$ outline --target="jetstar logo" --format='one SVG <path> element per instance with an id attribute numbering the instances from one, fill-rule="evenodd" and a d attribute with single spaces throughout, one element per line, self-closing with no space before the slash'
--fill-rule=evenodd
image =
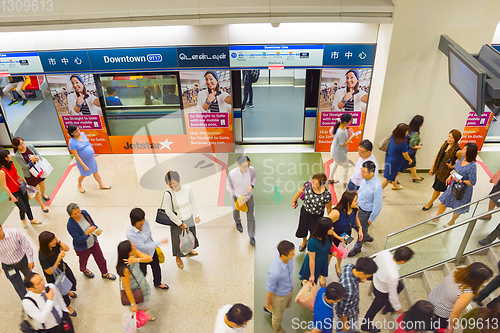
<path id="1" fill-rule="evenodd" d="M 127 142 L 125 146 L 124 145 L 124 149 L 132 149 L 130 150 L 139 149 L 157 149 L 161 150 L 164 148 L 168 148 L 166 149 L 171 150 L 170 145 L 174 142 L 169 142 L 167 137 L 167 139 L 163 142 L 156 143 L 148 142 L 134 142 L 136 143 Z"/>

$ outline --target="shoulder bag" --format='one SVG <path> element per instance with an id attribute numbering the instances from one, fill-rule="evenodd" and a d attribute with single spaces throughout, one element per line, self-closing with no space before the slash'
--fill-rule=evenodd
<path id="1" fill-rule="evenodd" d="M 27 193 L 27 183 L 23 180 L 20 178 L 19 177 L 17 183 L 20 184 L 19 186 L 22 193 L 25 194 Z M 16 183 L 10 174 L 9 174 L 5 171 L 4 171 L 14 183 Z M 6 168 L 1 168 L 4 169 Z"/>
<path id="2" fill-rule="evenodd" d="M 389 135 L 378 143 L 378 146 L 379 150 L 386 152 L 388 151 L 389 144 L 390 142 L 390 138 L 391 136 Z"/>
<path id="3" fill-rule="evenodd" d="M 156 218 L 156 222 L 163 225 L 172 226 L 177 226 L 175 227 L 179 226 L 173 222 L 168 216 L 166 213 L 165 209 L 163 209 L 163 204 L 164 196 L 163 196 L 161 205 L 157 212 Z M 174 207 L 172 193 L 169 191 L 165 191 L 170 194 L 171 198 L 172 208 L 173 213 L 177 216 L 177 212 L 175 212 Z"/>
<path id="4" fill-rule="evenodd" d="M 136 279 L 130 268 L 129 269 L 130 273 L 136 282 L 139 287 L 138 289 L 132 291 L 136 304 L 140 304 L 144 302 L 144 297 L 141 287 L 140 289 L 140 285 Z M 131 304 L 127 296 L 125 289 L 121 289 L 120 291 L 121 297 L 121 302 L 123 306 L 127 306 L 131 305 Z"/>
<path id="5" fill-rule="evenodd" d="M 67 295 L 73 286 L 73 284 L 67 277 L 65 272 L 58 269 L 55 269 L 52 267 L 54 279 L 55 279 L 55 285 L 61 293 L 61 295 Z"/>

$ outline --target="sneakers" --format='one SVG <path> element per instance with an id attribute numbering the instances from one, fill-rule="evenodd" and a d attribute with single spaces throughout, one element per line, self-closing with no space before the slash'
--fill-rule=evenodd
<path id="1" fill-rule="evenodd" d="M 248 105 L 251 109 L 252 107 L 253 109 L 254 105 L 253 103 L 249 103 Z"/>
<path id="2" fill-rule="evenodd" d="M 18 103 L 20 102 L 17 100 L 13 100 L 7 105 L 10 106 L 14 105 Z"/>
<path id="3" fill-rule="evenodd" d="M 242 112 L 246 111 L 245 110 L 245 106 L 242 106 L 241 109 Z"/>
<path id="4" fill-rule="evenodd" d="M 353 257 L 360 253 L 362 251 L 360 250 L 353 249 L 351 250 L 350 251 L 348 255 L 348 257 Z"/>
<path id="5" fill-rule="evenodd" d="M 25 98 L 22 103 L 22 106 L 26 105 L 28 102 L 27 98 L 26 100 Z"/>

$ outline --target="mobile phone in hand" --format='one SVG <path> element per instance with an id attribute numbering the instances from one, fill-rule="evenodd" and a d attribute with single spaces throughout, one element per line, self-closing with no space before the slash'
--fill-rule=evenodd
<path id="1" fill-rule="evenodd" d="M 346 243 L 346 244 L 350 244 L 354 239 L 354 238 L 345 233 L 343 233 L 342 232 L 341 237 L 343 237 Z"/>

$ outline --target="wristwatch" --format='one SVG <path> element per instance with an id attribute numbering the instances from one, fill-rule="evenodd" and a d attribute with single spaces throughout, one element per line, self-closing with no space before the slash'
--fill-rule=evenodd
<path id="1" fill-rule="evenodd" d="M 77 102 L 76 106 L 79 108 L 82 108 L 83 104 L 78 104 Z"/>

